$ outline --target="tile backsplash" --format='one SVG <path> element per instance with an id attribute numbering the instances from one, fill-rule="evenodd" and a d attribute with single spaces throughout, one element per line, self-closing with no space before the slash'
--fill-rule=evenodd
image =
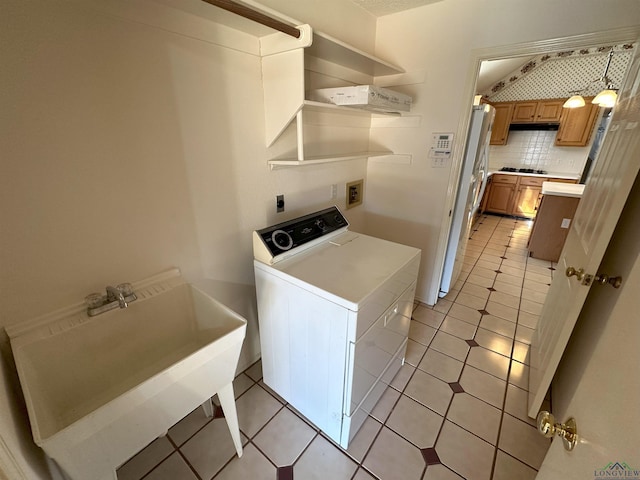
<path id="1" fill-rule="evenodd" d="M 507 146 L 490 146 L 489 164 L 490 170 L 498 170 L 502 167 L 531 168 L 545 170 L 551 173 L 581 174 L 591 146 L 581 147 L 559 147 L 554 145 L 557 131 L 513 131 L 509 133 Z"/>

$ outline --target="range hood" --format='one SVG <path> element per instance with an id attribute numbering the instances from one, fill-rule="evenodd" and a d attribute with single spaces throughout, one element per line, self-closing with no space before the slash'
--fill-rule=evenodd
<path id="1" fill-rule="evenodd" d="M 538 131 L 556 131 L 560 128 L 558 123 L 515 123 L 517 124 L 512 123 L 509 127 L 509 131 L 537 130 Z"/>
<path id="2" fill-rule="evenodd" d="M 314 101 L 344 106 L 354 107 L 368 110 L 386 112 L 406 112 L 410 110 L 412 99 L 410 96 L 387 89 L 371 85 L 358 85 L 333 88 L 327 88 L 312 90 L 309 93 L 309 99 Z"/>

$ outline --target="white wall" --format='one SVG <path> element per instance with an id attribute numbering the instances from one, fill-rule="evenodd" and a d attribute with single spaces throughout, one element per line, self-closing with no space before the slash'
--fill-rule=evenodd
<path id="1" fill-rule="evenodd" d="M 446 168 L 431 168 L 427 153 L 432 132 L 457 132 L 472 102 L 472 89 L 465 88 L 473 66 L 471 59 L 474 50 L 500 47 L 636 25 L 640 16 L 640 3 L 634 0 L 625 0 L 604 3 L 598 0 L 584 0 L 578 6 L 573 2 L 515 0 L 507 2 L 496 0 L 448 0 L 379 18 L 376 39 L 376 54 L 403 67 L 409 73 L 426 79 L 400 86 L 398 90 L 413 95 L 415 103 L 411 113 L 422 116 L 420 125 L 410 128 L 375 128 L 371 134 L 375 141 L 396 151 L 413 155 L 412 165 L 396 166 L 370 163 L 368 169 L 369 201 L 367 207 L 367 227 L 370 233 L 419 247 L 423 252 L 417 297 L 428 302 L 435 300 L 441 258 L 436 258 L 444 246 L 438 241 L 443 221 L 451 206 L 447 196 L 451 164 Z M 456 138 L 455 163 L 461 159 L 463 139 Z M 470 98 L 462 98 L 468 89 Z"/>
<path id="2" fill-rule="evenodd" d="M 255 37 L 233 32 L 153 2 L 79 2 L 56 0 L 6 0 L 0 4 L 0 145 L 2 168 L 0 179 L 0 290 L 2 294 L 0 328 L 81 301 L 88 293 L 102 290 L 108 284 L 138 280 L 173 266 L 180 267 L 187 278 L 199 282 L 250 321 L 240 365 L 244 367 L 259 356 L 253 277 L 251 231 L 331 204 L 330 184 L 338 184 L 338 202 L 344 202 L 344 183 L 366 176 L 365 160 L 300 169 L 269 171 L 266 162 L 270 155 L 265 146 L 260 57 L 242 52 L 246 45 L 258 45 Z M 42 478 L 43 469 L 38 449 L 33 446 L 4 330 L 0 342 L 4 354 L 0 384 L 0 429 L 12 453 L 30 478 Z M 375 32 L 375 20 L 357 8 L 344 11 L 345 21 L 363 25 L 363 31 Z M 286 213 L 275 214 L 275 194 L 285 194 Z M 362 225 L 363 207 L 346 212 L 355 226 Z M 372 51 L 373 36 L 360 38 L 363 49 L 368 41 Z"/>

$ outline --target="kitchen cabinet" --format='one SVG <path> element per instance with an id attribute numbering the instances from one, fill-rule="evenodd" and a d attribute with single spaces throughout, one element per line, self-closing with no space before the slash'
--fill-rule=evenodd
<path id="1" fill-rule="evenodd" d="M 541 201 L 542 182 L 546 181 L 570 183 L 577 183 L 576 179 L 568 179 L 506 174 L 493 174 L 487 186 L 481 205 L 481 211 L 528 218 L 535 218 Z"/>
<path id="2" fill-rule="evenodd" d="M 490 188 L 484 193 L 489 195 L 486 205 L 486 210 L 495 213 L 510 214 L 514 194 L 519 176 L 511 175 L 504 175 L 496 174 L 492 176 L 492 180 Z"/>
<path id="3" fill-rule="evenodd" d="M 556 138 L 555 145 L 560 146 L 586 146 L 589 142 L 597 119 L 599 115 L 599 107 L 591 103 L 591 98 L 585 98 L 586 104 L 584 107 L 569 109 L 567 108 L 563 110 L 560 122 L 560 126 Z"/>
<path id="4" fill-rule="evenodd" d="M 268 161 L 271 168 L 316 164 L 393 154 L 389 151 L 345 151 L 338 145 L 331 145 L 314 138 L 305 142 L 305 137 L 320 125 L 353 127 L 363 132 L 360 137 L 351 139 L 350 144 L 368 145 L 368 128 L 360 128 L 370 126 L 371 111 L 308 100 L 304 94 L 312 89 L 359 84 L 373 84 L 375 77 L 403 73 L 403 69 L 319 32 L 314 32 L 307 24 L 297 28 L 303 33 L 299 39 L 285 36 L 279 33 L 261 38 L 261 56 L 264 97 L 266 146 L 271 148 L 290 126 L 295 125 L 295 157 L 291 158 L 287 156 L 288 147 L 283 156 Z M 309 116 L 312 122 L 305 122 L 305 116 Z"/>
<path id="5" fill-rule="evenodd" d="M 514 104 L 512 103 L 497 103 L 492 105 L 495 109 L 495 116 L 490 141 L 490 145 L 505 145 L 507 141 Z"/>
<path id="6" fill-rule="evenodd" d="M 515 102 L 513 112 L 511 119 L 511 123 L 556 122 L 560 122 L 564 100 L 555 99 L 549 100 L 529 101 Z"/>

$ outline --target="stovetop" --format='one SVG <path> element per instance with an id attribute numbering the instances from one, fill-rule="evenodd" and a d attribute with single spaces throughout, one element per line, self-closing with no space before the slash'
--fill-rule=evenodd
<path id="1" fill-rule="evenodd" d="M 538 169 L 524 168 L 506 167 L 502 167 L 499 171 L 510 172 L 524 173 L 533 174 L 541 174 L 543 175 L 548 173 L 547 171 Z"/>

